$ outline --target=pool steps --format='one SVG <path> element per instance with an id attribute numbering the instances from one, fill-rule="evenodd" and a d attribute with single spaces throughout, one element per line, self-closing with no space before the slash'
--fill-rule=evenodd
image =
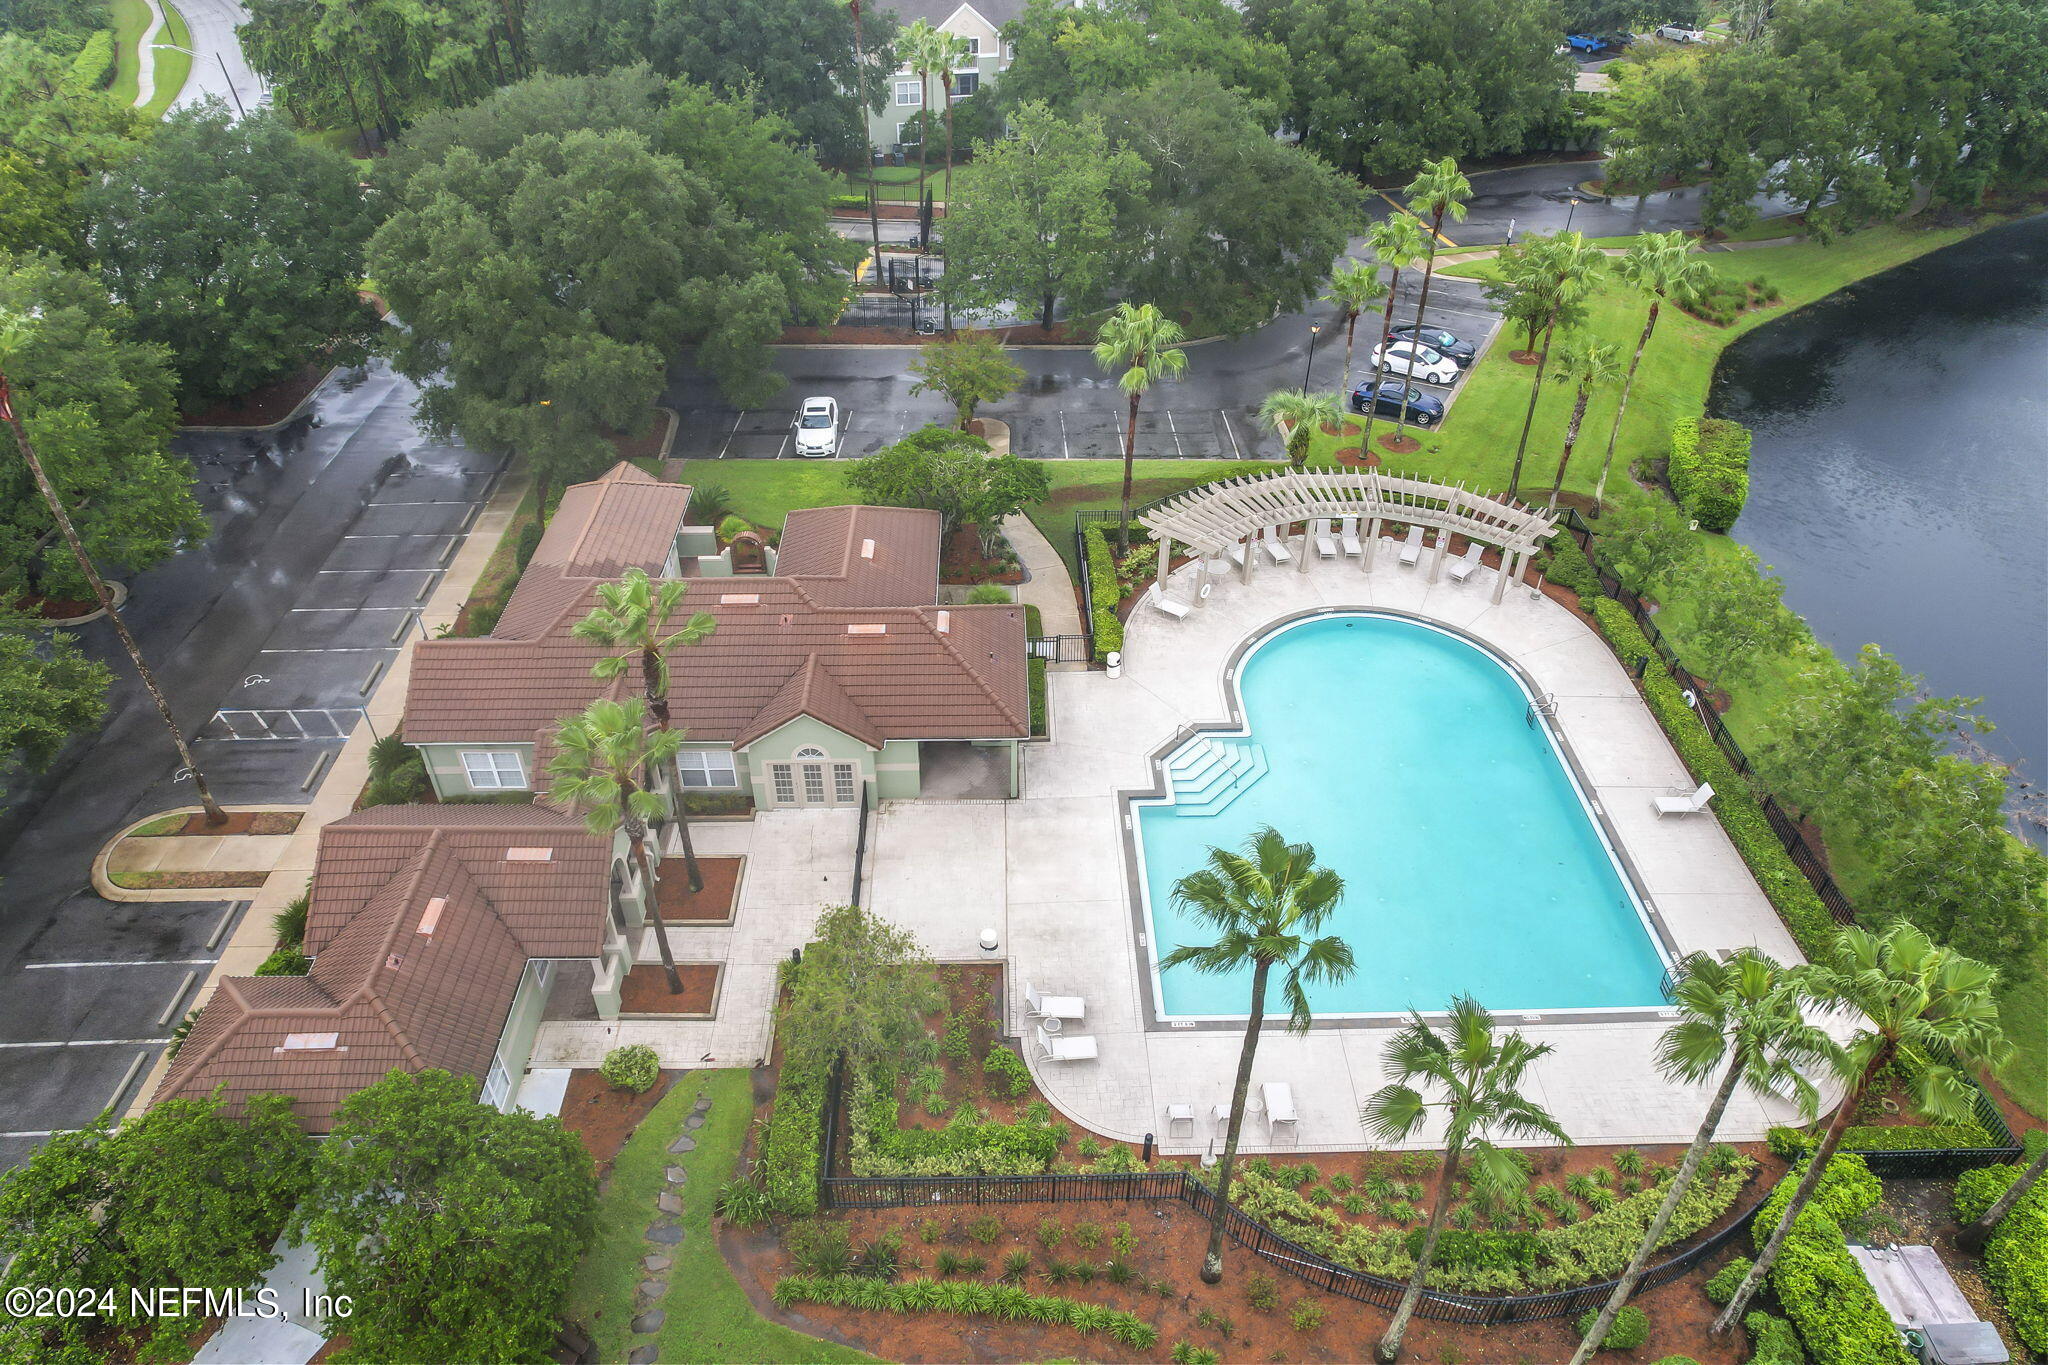
<path id="1" fill-rule="evenodd" d="M 1188 745 L 1167 763 L 1167 783 L 1177 817 L 1209 816 L 1221 812 L 1267 773 L 1269 764 L 1262 746 L 1240 740 L 1221 741 L 1203 738 Z"/>

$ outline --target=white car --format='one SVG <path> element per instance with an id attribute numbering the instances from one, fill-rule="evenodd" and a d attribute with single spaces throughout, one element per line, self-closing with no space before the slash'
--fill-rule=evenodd
<path id="1" fill-rule="evenodd" d="M 1383 346 L 1376 347 L 1367 364 L 1376 374 L 1384 359 L 1385 373 L 1391 378 L 1409 378 L 1411 357 L 1413 362 L 1412 378 L 1435 384 L 1448 386 L 1454 383 L 1460 373 L 1460 368 L 1454 360 L 1430 347 L 1406 340 L 1396 340 Z"/>
<path id="2" fill-rule="evenodd" d="M 1707 36 L 1705 30 L 1679 25 L 1662 25 L 1655 30 L 1656 37 L 1669 41 L 1681 43 L 1698 43 L 1706 40 Z"/>
<path id="3" fill-rule="evenodd" d="M 830 457 L 837 454 L 840 435 L 840 415 L 836 400 L 828 397 L 812 397 L 804 401 L 791 425 L 795 433 L 795 453 L 800 457 Z"/>

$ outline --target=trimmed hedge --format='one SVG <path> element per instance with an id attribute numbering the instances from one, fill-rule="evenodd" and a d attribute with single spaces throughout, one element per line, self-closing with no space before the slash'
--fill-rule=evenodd
<path id="1" fill-rule="evenodd" d="M 790 1216 L 806 1216 L 817 1212 L 820 1174 L 819 1157 L 825 1116 L 824 1105 L 829 1069 L 822 1063 L 805 1069 L 786 1062 L 778 1070 L 778 1083 L 769 1117 L 763 1129 L 755 1172 L 772 1212 Z M 782 969 L 791 977 L 803 968 L 790 963 Z"/>
<path id="2" fill-rule="evenodd" d="M 1084 528 L 1083 539 L 1091 596 L 1094 658 L 1097 663 L 1105 662 L 1109 653 L 1122 651 L 1124 626 L 1115 613 L 1120 594 L 1112 551 L 1100 525 L 1092 524 Z"/>
<path id="3" fill-rule="evenodd" d="M 115 67 L 114 32 L 108 28 L 92 32 L 75 56 L 65 83 L 73 89 L 83 90 L 104 88 L 111 81 Z"/>
<path id="4" fill-rule="evenodd" d="M 661 1067 L 658 1055 L 652 1047 L 644 1044 L 633 1044 L 610 1049 L 603 1058 L 599 1069 L 601 1077 L 610 1085 L 644 1094 L 659 1080 Z"/>
<path id="5" fill-rule="evenodd" d="M 1027 660 L 1030 733 L 1034 736 L 1045 736 L 1048 732 L 1047 699 L 1047 676 L 1048 660 L 1034 656 Z"/>
<path id="6" fill-rule="evenodd" d="M 1868 1152 L 1930 1150 L 1972 1150 L 1997 1149 L 2000 1145 L 1991 1133 L 1973 1121 L 1955 1124 L 1911 1125 L 1855 1125 L 1846 1129 L 1840 1149 L 1847 1152 Z M 1801 1130 L 1781 1127 L 1769 1130 L 1767 1142 L 1773 1152 L 1786 1159 L 1794 1159 L 1814 1148 L 1819 1139 Z"/>
<path id="7" fill-rule="evenodd" d="M 1158 1329 L 1134 1315 L 1100 1305 L 1058 1297 L 1034 1295 L 1017 1286 L 961 1280 L 936 1280 L 920 1277 L 896 1283 L 865 1276 L 837 1275 L 829 1276 L 789 1276 L 777 1282 L 773 1295 L 780 1306 L 809 1303 L 848 1308 L 900 1312 L 947 1312 L 1069 1326 L 1083 1333 L 1105 1333 L 1126 1348 L 1148 1349 L 1157 1343 Z"/>
<path id="8" fill-rule="evenodd" d="M 1602 594 L 1595 568 L 1571 536 L 1561 533 L 1552 539 L 1540 565 L 1542 576 L 1546 579 L 1579 594 L 1582 600 L 1599 598 Z"/>
<path id="9" fill-rule="evenodd" d="M 1732 1300 L 1742 1281 L 1748 1273 L 1753 1263 L 1749 1258 L 1737 1256 L 1709 1279 L 1705 1287 L 1705 1294 L 1711 1302 L 1717 1305 L 1725 1305 Z"/>
<path id="10" fill-rule="evenodd" d="M 849 1154 L 852 1173 L 857 1176 L 944 1176 L 1038 1174 L 1050 1169 L 1069 1133 L 1062 1125 L 1030 1122 L 1006 1123 L 977 1121 L 971 1108 L 962 1106 L 945 1127 L 934 1129 L 903 1128 L 892 1077 L 855 1076 L 851 1089 Z"/>
<path id="11" fill-rule="evenodd" d="M 1610 598 L 1595 596 L 1586 603 L 1600 629 L 1625 663 L 1636 656 L 1653 661 L 1642 680 L 1644 698 L 1696 780 L 1713 785 L 1712 807 L 1737 850 L 1807 956 L 1816 959 L 1832 944 L 1836 930 L 1832 917 L 1776 837 L 1750 789 L 1686 703 L 1682 692 L 1657 663 L 1657 656 L 1625 608 Z"/>
<path id="12" fill-rule="evenodd" d="M 1747 498 L 1751 433 L 1739 423 L 1720 419 L 1683 418 L 1674 424 L 1666 478 L 1679 504 L 1704 529 L 1715 532 L 1727 531 L 1740 515 Z"/>
<path id="13" fill-rule="evenodd" d="M 1745 1316 L 1742 1324 L 1751 1341 L 1752 1349 L 1749 1365 L 1806 1365 L 1806 1359 L 1792 1325 L 1784 1319 L 1761 1311 L 1752 1311 Z"/>
<path id="14" fill-rule="evenodd" d="M 1619 1310 L 1605 1337 L 1596 1348 L 1601 1351 L 1633 1351 L 1646 1342 L 1649 1334 L 1650 1324 L 1646 1310 L 1630 1303 Z M 1595 1309 L 1582 1314 L 1576 1322 L 1576 1329 L 1582 1337 L 1591 1330 L 1600 1312 Z"/>
<path id="15" fill-rule="evenodd" d="M 1813 1195 L 1784 1240 L 1767 1278 L 1816 1365 L 1912 1365 L 1888 1314 L 1848 1249 L 1841 1223 L 1867 1212 L 1881 1199 L 1881 1185 L 1860 1156 L 1839 1152 L 1829 1163 Z M 1751 1228 L 1754 1244 L 1761 1248 L 1778 1223 L 1805 1166 L 1790 1170 L 1761 1208 Z"/>
<path id="16" fill-rule="evenodd" d="M 2026 1346 L 2038 1353 L 2048 1352 L 2048 1181 L 2038 1181 L 1995 1228 L 1986 1245 L 1984 1255 L 1986 1277 L 2003 1302 L 2015 1331 Z M 1954 1197 L 1957 1220 L 1966 1223 L 1979 1217 L 2022 1174 L 2023 1165 L 1999 1165 L 1968 1171 L 1957 1180 Z"/>
<path id="17" fill-rule="evenodd" d="M 276 976 L 281 975 L 304 976 L 310 971 L 311 959 L 297 946 L 281 946 L 255 968 L 253 974 L 257 976 Z"/>

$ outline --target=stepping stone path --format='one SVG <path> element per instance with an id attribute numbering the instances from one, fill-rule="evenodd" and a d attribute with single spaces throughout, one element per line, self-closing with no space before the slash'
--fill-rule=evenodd
<path id="1" fill-rule="evenodd" d="M 648 1277 L 638 1285 L 636 1297 L 637 1316 L 630 1322 L 633 1334 L 651 1337 L 660 1331 L 666 1315 L 658 1305 L 666 1291 L 666 1277 L 673 1265 L 673 1256 L 656 1251 L 643 1257 L 642 1266 Z M 672 1220 L 684 1211 L 680 1191 L 689 1173 L 678 1164 L 665 1167 L 666 1187 L 656 1195 L 656 1210 L 661 1217 L 646 1230 L 645 1239 L 659 1247 L 672 1247 L 684 1240 L 684 1229 Z M 702 1128 L 711 1105 L 710 1098 L 699 1096 L 684 1121 L 685 1130 L 693 1131 Z M 654 1365 L 659 1352 L 652 1343 L 635 1347 L 627 1357 L 629 1365 Z M 682 1132 L 668 1146 L 670 1154 L 682 1155 L 696 1149 L 696 1140 Z"/>

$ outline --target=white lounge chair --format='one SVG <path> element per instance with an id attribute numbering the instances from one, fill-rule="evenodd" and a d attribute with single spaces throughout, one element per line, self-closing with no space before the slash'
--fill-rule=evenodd
<path id="1" fill-rule="evenodd" d="M 1241 568 L 1245 560 L 1245 547 L 1242 543 L 1233 541 L 1225 547 L 1225 552 L 1230 562 Z"/>
<path id="2" fill-rule="evenodd" d="M 1710 784 L 1703 783 L 1694 791 L 1688 794 L 1676 794 L 1654 798 L 1654 803 L 1658 816 L 1698 813 L 1706 808 L 1713 795 L 1713 790 Z"/>
<path id="3" fill-rule="evenodd" d="M 1481 567 L 1481 559 L 1484 547 L 1477 541 L 1468 544 L 1468 548 L 1464 555 L 1452 561 L 1449 567 L 1450 578 L 1455 582 L 1464 582 Z"/>
<path id="4" fill-rule="evenodd" d="M 1079 996 L 1063 997 L 1042 995 L 1027 981 L 1024 990 L 1029 1014 L 1039 1019 L 1081 1020 L 1085 1013 L 1085 999 Z"/>
<path id="5" fill-rule="evenodd" d="M 1261 1084 L 1260 1091 L 1265 1110 L 1269 1138 L 1275 1136 L 1282 1125 L 1298 1139 L 1298 1118 L 1292 1097 L 1290 1084 L 1282 1082 L 1270 1082 Z"/>
<path id="6" fill-rule="evenodd" d="M 1275 563 L 1285 563 L 1291 561 L 1292 555 L 1276 528 L 1268 526 L 1264 529 L 1260 538 L 1263 549 Z"/>
<path id="7" fill-rule="evenodd" d="M 1329 518 L 1315 519 L 1312 525 L 1312 539 L 1318 555 L 1324 558 L 1333 558 L 1339 555 L 1338 545 L 1332 530 L 1332 524 Z"/>
<path id="8" fill-rule="evenodd" d="M 1186 617 L 1191 609 L 1189 605 L 1170 598 L 1155 584 L 1151 594 L 1152 604 L 1160 611 L 1177 619 Z"/>
<path id="9" fill-rule="evenodd" d="M 1406 539 L 1401 543 L 1400 554 L 1400 563 L 1404 565 L 1417 565 L 1422 555 L 1424 530 L 1420 525 L 1410 525 Z"/>
<path id="10" fill-rule="evenodd" d="M 1343 553 L 1347 556 L 1360 556 L 1362 552 L 1362 545 L 1359 535 L 1359 517 L 1344 517 L 1339 524 L 1340 536 Z"/>
<path id="11" fill-rule="evenodd" d="M 1167 1138 L 1180 1136 L 1192 1139 L 1195 1135 L 1196 1110 L 1192 1104 L 1179 1103 L 1168 1105 L 1165 1111 Z M 1176 1133 L 1176 1126 L 1185 1124 L 1185 1132 Z"/>
<path id="12" fill-rule="evenodd" d="M 1092 1036 L 1073 1036 L 1062 1034 L 1056 1035 L 1048 1033 L 1044 1026 L 1040 1025 L 1035 1030 L 1036 1040 L 1045 1060 L 1059 1062 L 1098 1058 L 1097 1040 Z"/>

